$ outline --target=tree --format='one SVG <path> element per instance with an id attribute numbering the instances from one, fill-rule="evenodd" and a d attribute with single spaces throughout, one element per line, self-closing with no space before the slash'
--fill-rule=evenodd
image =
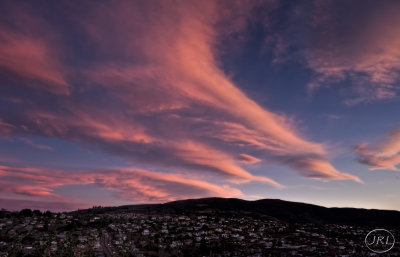
<path id="1" fill-rule="evenodd" d="M 35 216 L 41 216 L 42 214 L 40 210 L 34 210 L 33 213 Z"/>
<path id="2" fill-rule="evenodd" d="M 27 217 L 32 217 L 33 215 L 33 213 L 31 209 L 24 209 L 22 210 L 21 210 L 19 214 L 22 216 Z"/>

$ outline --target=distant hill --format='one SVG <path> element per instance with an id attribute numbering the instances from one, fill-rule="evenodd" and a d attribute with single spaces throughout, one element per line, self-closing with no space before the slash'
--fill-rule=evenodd
<path id="1" fill-rule="evenodd" d="M 374 227 L 381 228 L 396 228 L 400 229 L 400 211 L 367 209 L 347 208 L 329 208 L 305 203 L 293 202 L 276 199 L 265 199 L 253 201 L 249 201 L 233 198 L 202 198 L 200 199 L 192 199 L 175 201 L 162 204 L 153 204 L 131 205 L 116 207 L 109 207 L 80 210 L 77 212 L 84 213 L 140 212 L 153 213 L 180 213 L 184 214 L 226 212 L 233 213 L 246 213 L 258 215 L 267 215 L 282 221 L 292 223 L 309 223 L 332 224 L 342 224 Z"/>

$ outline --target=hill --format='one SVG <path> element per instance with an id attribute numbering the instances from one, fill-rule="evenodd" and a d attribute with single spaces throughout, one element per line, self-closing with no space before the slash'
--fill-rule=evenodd
<path id="1" fill-rule="evenodd" d="M 385 228 L 400 228 L 400 211 L 369 209 L 345 208 L 329 208 L 311 204 L 297 202 L 293 202 L 276 199 L 266 199 L 251 201 L 233 198 L 202 198 L 200 199 L 191 199 L 175 201 L 162 204 L 152 204 L 130 205 L 115 207 L 94 208 L 83 210 L 79 210 L 80 213 L 115 213 L 123 212 L 170 213 L 194 214 L 195 213 L 219 213 L 224 212 L 232 214 L 239 213 L 246 213 L 250 215 L 265 215 L 290 223 L 344 224 L 351 225 Z"/>

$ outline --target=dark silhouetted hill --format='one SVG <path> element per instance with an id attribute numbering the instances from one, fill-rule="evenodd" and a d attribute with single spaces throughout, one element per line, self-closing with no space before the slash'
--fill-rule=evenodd
<path id="1" fill-rule="evenodd" d="M 276 199 L 265 199 L 253 201 L 249 201 L 233 198 L 203 198 L 199 199 L 192 199 L 175 201 L 162 204 L 131 205 L 116 207 L 107 207 L 81 210 L 79 212 L 103 213 L 122 212 L 161 213 L 187 214 L 202 213 L 217 213 L 226 212 L 231 214 L 238 213 L 245 214 L 266 215 L 290 223 L 309 223 L 332 224 L 340 224 L 375 227 L 380 228 L 400 228 L 400 211 L 368 209 L 346 208 L 329 208 L 305 203 L 293 202 Z"/>

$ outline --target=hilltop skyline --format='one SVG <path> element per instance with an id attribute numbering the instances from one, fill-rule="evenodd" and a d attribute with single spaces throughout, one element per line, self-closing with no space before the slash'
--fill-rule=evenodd
<path id="1" fill-rule="evenodd" d="M 73 210 L 97 205 L 112 206 L 140 203 L 157 203 L 189 198 L 212 197 L 233 197 L 247 199 L 277 198 L 329 206 L 400 210 L 399 196 L 400 126 L 397 113 L 399 109 L 400 31 L 393 25 L 399 22 L 400 3 L 393 1 L 325 1 L 306 1 L 299 3 L 284 1 L 104 1 L 95 4 L 70 1 L 2 1 L 0 8 L 0 208 L 14 209 L 32 206 L 53 210 Z"/>

